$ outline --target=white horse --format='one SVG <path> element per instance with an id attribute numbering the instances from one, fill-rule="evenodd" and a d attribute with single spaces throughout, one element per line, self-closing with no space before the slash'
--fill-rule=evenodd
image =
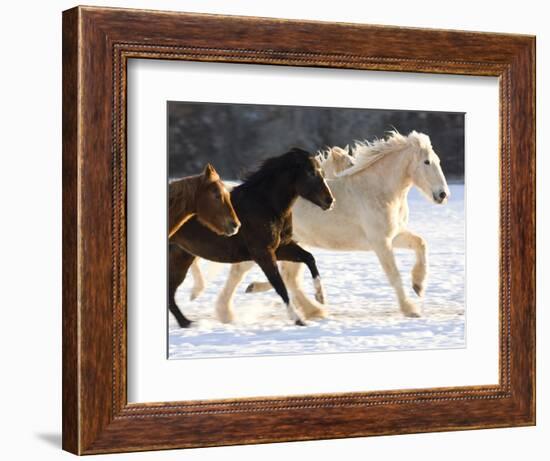
<path id="1" fill-rule="evenodd" d="M 421 314 L 418 306 L 406 296 L 392 248 L 405 248 L 415 250 L 416 260 L 412 270 L 412 283 L 414 291 L 420 296 L 424 294 L 427 271 L 427 245 L 423 238 L 408 229 L 408 207 L 407 198 L 410 188 L 414 185 L 431 201 L 438 204 L 446 202 L 450 194 L 446 181 L 440 166 L 440 160 L 434 151 L 428 136 L 414 131 L 406 137 L 393 130 L 386 139 L 373 142 L 357 142 L 352 148 L 356 164 L 327 181 L 336 201 L 333 210 L 323 215 L 312 206 L 300 200 L 293 206 L 293 234 L 296 240 L 305 245 L 332 250 L 351 251 L 374 251 L 396 295 L 402 314 L 416 318 Z M 327 310 L 305 296 L 298 280 L 301 265 L 284 263 L 283 275 L 294 302 L 301 308 L 307 317 L 324 316 Z M 221 322 L 230 322 L 233 318 L 231 299 L 238 284 L 253 264 L 243 263 L 232 266 L 229 277 L 216 303 L 216 310 Z M 257 291 L 265 289 L 265 285 L 252 284 L 247 291 Z M 321 289 L 316 290 L 316 299 L 322 302 L 324 298 Z"/>

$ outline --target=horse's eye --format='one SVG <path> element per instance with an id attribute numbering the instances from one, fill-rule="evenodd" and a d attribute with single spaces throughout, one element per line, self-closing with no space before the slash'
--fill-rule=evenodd
<path id="1" fill-rule="evenodd" d="M 430 161 L 429 160 L 425 160 L 424 163 L 424 164 L 429 165 L 430 163 Z"/>

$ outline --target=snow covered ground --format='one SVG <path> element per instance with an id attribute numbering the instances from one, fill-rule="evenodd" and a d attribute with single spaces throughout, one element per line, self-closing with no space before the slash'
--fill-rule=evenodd
<path id="1" fill-rule="evenodd" d="M 321 320 L 310 320 L 306 327 L 293 326 L 289 320 L 283 304 L 274 292 L 247 294 L 243 291 L 252 280 L 266 280 L 257 267 L 250 271 L 238 289 L 233 303 L 237 321 L 231 325 L 221 324 L 215 317 L 214 302 L 225 280 L 229 265 L 202 262 L 207 282 L 207 290 L 196 300 L 190 303 L 189 295 L 192 278 L 190 273 L 177 292 L 176 301 L 187 317 L 194 321 L 190 329 L 180 329 L 171 315 L 169 322 L 169 359 L 354 352 L 456 348 L 465 347 L 465 254 L 464 185 L 450 185 L 452 197 L 446 206 L 439 206 L 429 202 L 414 189 L 409 194 L 410 228 L 424 237 L 428 243 L 430 267 L 427 290 L 422 302 L 412 291 L 410 273 L 414 260 L 412 251 L 394 250 L 405 286 L 411 298 L 421 303 L 423 314 L 421 318 L 406 318 L 399 311 L 395 295 L 372 252 L 340 252 L 311 249 L 316 258 L 328 299 L 329 317 Z M 303 285 L 313 294 L 310 279 L 307 273 Z"/>

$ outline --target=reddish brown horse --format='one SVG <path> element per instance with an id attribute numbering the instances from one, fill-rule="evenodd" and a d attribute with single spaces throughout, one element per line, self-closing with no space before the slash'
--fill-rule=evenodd
<path id="1" fill-rule="evenodd" d="M 169 240 L 182 225 L 194 216 L 201 223 L 216 234 L 230 236 L 238 233 L 240 222 L 231 203 L 230 195 L 212 165 L 207 164 L 202 174 L 188 177 L 170 182 L 169 187 Z"/>
<path id="2" fill-rule="evenodd" d="M 290 318 L 298 325 L 305 324 L 302 316 L 291 303 L 285 286 L 278 269 L 277 260 L 281 260 L 306 263 L 316 284 L 320 284 L 319 273 L 313 255 L 300 247 L 292 238 L 292 220 L 291 207 L 299 195 L 325 210 L 331 208 L 334 200 L 325 180 L 319 162 L 309 153 L 299 149 L 294 149 L 284 155 L 266 160 L 259 170 L 247 177 L 244 183 L 233 189 L 230 197 L 242 224 L 240 232 L 232 237 L 223 237 L 213 232 L 199 222 L 197 218 L 192 218 L 171 237 L 169 251 L 169 308 L 181 327 L 188 327 L 191 323 L 181 312 L 175 303 L 174 296 L 177 288 L 183 282 L 189 268 L 196 256 L 223 263 L 233 263 L 253 260 L 258 264 L 285 304 Z"/>

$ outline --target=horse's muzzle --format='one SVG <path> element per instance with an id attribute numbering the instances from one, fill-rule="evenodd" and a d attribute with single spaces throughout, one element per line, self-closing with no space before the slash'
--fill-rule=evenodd
<path id="1" fill-rule="evenodd" d="M 232 236 L 238 233 L 238 232 L 240 228 L 241 224 L 235 221 L 232 221 L 226 225 L 225 228 L 225 234 L 228 236 Z"/>
<path id="2" fill-rule="evenodd" d="M 336 200 L 332 197 L 327 197 L 324 201 L 324 202 L 321 206 L 321 208 L 325 211 L 332 209 L 334 205 L 335 201 Z"/>
<path id="3" fill-rule="evenodd" d="M 433 199 L 436 203 L 441 204 L 447 200 L 450 195 L 450 194 L 445 191 L 441 191 L 438 193 L 433 193 Z"/>

